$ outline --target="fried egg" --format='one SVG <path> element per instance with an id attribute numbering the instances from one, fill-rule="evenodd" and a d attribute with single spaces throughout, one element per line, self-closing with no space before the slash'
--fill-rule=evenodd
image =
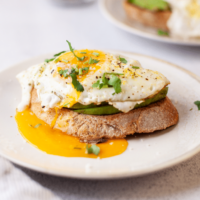
<path id="1" fill-rule="evenodd" d="M 170 5 L 172 9 L 172 13 L 167 25 L 169 26 L 170 32 L 172 36 L 176 36 L 184 38 L 195 37 L 200 37 L 200 0 L 167 0 L 167 2 L 171 4 Z"/>
<path id="2" fill-rule="evenodd" d="M 144 69 L 139 62 L 133 59 L 125 57 L 121 55 L 116 55 L 102 51 L 85 49 L 83 50 L 77 50 L 73 52 L 64 52 L 52 61 L 47 63 L 45 62 L 39 64 L 31 67 L 17 75 L 17 76 L 22 88 L 22 100 L 18 107 L 18 111 L 23 111 L 29 106 L 31 97 L 31 92 L 34 87 L 37 91 L 38 97 L 42 107 L 46 111 L 50 108 L 72 107 L 75 103 L 80 103 L 84 105 L 88 105 L 92 103 L 99 105 L 103 102 L 107 102 L 122 112 L 128 112 L 133 109 L 137 103 L 142 103 L 147 98 L 151 98 L 159 92 L 170 83 L 168 79 L 159 72 L 148 69 Z M 120 86 L 120 91 L 116 92 L 115 87 L 93 87 L 96 82 L 102 83 L 102 78 L 110 79 L 113 74 L 118 81 L 118 89 Z M 70 74 L 75 69 L 80 72 L 76 77 L 78 81 L 82 87 L 82 91 L 78 90 L 77 89 Z M 84 58 L 81 60 L 76 58 L 78 57 Z M 88 69 L 85 72 L 84 69 Z M 60 72 L 66 72 L 64 74 Z"/>

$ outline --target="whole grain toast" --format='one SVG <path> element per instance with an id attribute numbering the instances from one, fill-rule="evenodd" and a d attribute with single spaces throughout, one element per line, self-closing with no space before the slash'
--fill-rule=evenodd
<path id="1" fill-rule="evenodd" d="M 58 129 L 64 132 L 69 135 L 77 137 L 83 142 L 94 143 L 100 141 L 107 138 L 124 138 L 128 135 L 132 135 L 135 133 L 150 133 L 158 130 L 162 130 L 174 125 L 178 122 L 179 116 L 177 110 L 171 102 L 167 96 L 161 100 L 146 107 L 135 109 L 127 113 L 122 113 L 111 115 L 100 115 L 102 116 L 80 114 L 68 109 L 64 108 L 57 111 L 57 118 L 55 109 L 49 109 L 48 111 L 44 111 L 41 106 L 41 103 L 38 99 L 37 95 L 37 91 L 33 88 L 31 96 L 31 104 L 30 108 L 36 116 L 44 121 L 48 124 L 51 125 L 56 116 L 56 120 L 52 128 Z"/>
<path id="2" fill-rule="evenodd" d="M 171 15 L 171 11 L 170 10 L 162 11 L 152 11 L 145 9 L 139 7 L 135 5 L 128 2 L 128 0 L 125 0 L 123 4 L 125 10 L 127 14 L 127 15 L 130 19 L 148 26 L 163 30 L 168 30 L 167 23 L 167 22 Z"/>

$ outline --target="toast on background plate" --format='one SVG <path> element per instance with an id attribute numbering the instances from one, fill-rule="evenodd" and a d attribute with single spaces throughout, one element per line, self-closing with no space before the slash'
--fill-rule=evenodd
<path id="1" fill-rule="evenodd" d="M 142 8 L 137 5 L 133 4 L 135 3 L 130 3 L 130 1 L 129 0 L 125 0 L 123 5 L 128 17 L 132 20 L 136 21 L 145 25 L 166 31 L 170 29 L 168 29 L 167 23 L 171 15 L 171 12 L 169 8 L 167 6 L 165 10 L 160 10 L 157 8 L 151 9 L 151 10 L 146 8 Z"/>
<path id="2" fill-rule="evenodd" d="M 197 0 L 165 0 L 167 1 L 161 0 L 125 0 L 123 3 L 124 10 L 129 18 L 130 19 L 150 27 L 156 28 L 158 31 L 158 35 L 165 36 L 177 37 L 185 39 L 190 38 L 200 38 L 200 2 Z"/>

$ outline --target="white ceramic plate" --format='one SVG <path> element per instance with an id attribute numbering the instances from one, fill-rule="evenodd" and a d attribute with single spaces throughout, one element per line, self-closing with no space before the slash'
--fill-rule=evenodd
<path id="1" fill-rule="evenodd" d="M 100 160 L 96 159 L 80 158 L 69 158 L 49 155 L 39 150 L 30 144 L 25 142 L 21 135 L 18 132 L 17 125 L 14 118 L 9 116 L 15 116 L 15 109 L 21 98 L 21 89 L 19 84 L 15 77 L 16 74 L 30 66 L 41 62 L 46 58 L 53 56 L 47 55 L 34 58 L 13 66 L 5 70 L 0 72 L 0 149 L 0 155 L 10 160 L 15 163 L 34 170 L 46 173 L 62 176 L 78 178 L 95 179 L 107 179 L 123 177 L 129 177 L 141 175 L 157 171 L 177 164 L 185 160 L 200 151 L 200 114 L 193 102 L 200 97 L 200 78 L 189 72 L 183 69 L 166 62 L 153 58 L 137 54 L 121 52 L 114 52 L 123 55 L 129 56 L 140 61 L 143 67 L 159 71 L 169 78 L 171 82 L 168 96 L 176 106 L 180 115 L 180 122 L 175 126 L 163 131 L 159 131 L 154 134 L 128 138 L 129 145 L 127 150 L 121 155 Z M 85 167 L 87 164 L 91 164 L 91 170 L 88 172 Z M 190 111 L 191 107 L 194 110 Z"/>
<path id="2" fill-rule="evenodd" d="M 200 39 L 186 39 L 178 38 L 166 37 L 157 35 L 157 31 L 156 29 L 145 26 L 133 21 L 128 19 L 122 5 L 124 0 L 99 0 L 99 2 L 100 8 L 104 16 L 112 23 L 118 27 L 126 31 L 136 35 L 150 39 L 168 43 L 180 44 L 181 45 L 200 46 Z"/>

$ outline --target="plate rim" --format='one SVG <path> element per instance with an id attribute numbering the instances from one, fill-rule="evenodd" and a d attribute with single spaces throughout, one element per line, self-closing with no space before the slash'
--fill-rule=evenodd
<path id="1" fill-rule="evenodd" d="M 106 19 L 117 27 L 123 30 L 138 36 L 141 37 L 152 40 L 166 43 L 173 44 L 183 45 L 190 46 L 200 46 L 200 40 L 199 42 L 193 41 L 175 40 L 175 39 L 168 37 L 163 37 L 154 35 L 129 26 L 122 22 L 118 20 L 114 17 L 112 15 L 107 8 L 106 4 L 109 3 L 107 2 L 112 0 L 99 0 L 99 5 L 101 12 Z M 125 1 L 123 0 L 122 0 L 120 1 Z"/>
<path id="2" fill-rule="evenodd" d="M 136 177 L 154 173 L 157 172 L 167 169 L 183 162 L 191 158 L 195 155 L 200 152 L 200 143 L 198 146 L 177 158 L 173 158 L 173 159 L 156 165 L 147 169 L 143 169 L 134 171 L 130 171 L 122 172 L 118 174 L 104 174 L 104 175 L 82 173 L 81 174 L 77 173 L 72 174 L 64 172 L 60 172 L 53 169 L 48 169 L 30 164 L 19 160 L 4 154 L 0 151 L 0 156 L 22 167 L 38 172 L 51 175 L 62 177 L 91 180 L 110 180 L 128 178 Z M 134 56 L 134 55 L 146 57 L 154 60 L 168 64 L 175 68 L 176 68 L 184 72 L 200 83 L 200 77 L 186 69 L 183 68 L 179 66 L 164 60 L 150 56 L 138 53 L 135 53 L 127 51 L 107 50 L 105 50 L 112 53 L 127 54 Z M 0 73 L 4 72 L 13 68 L 21 64 L 28 62 L 32 62 L 43 57 L 50 55 L 52 53 L 47 53 L 49 54 L 44 54 L 30 58 L 0 70 Z"/>

